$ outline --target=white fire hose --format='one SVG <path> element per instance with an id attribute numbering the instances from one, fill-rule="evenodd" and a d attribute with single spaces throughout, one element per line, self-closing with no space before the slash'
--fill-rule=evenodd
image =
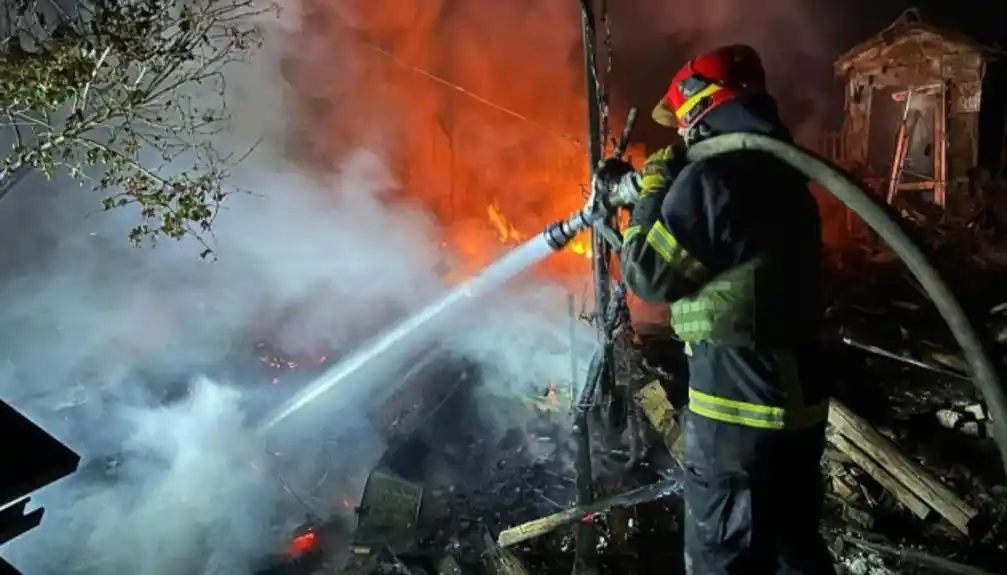
<path id="1" fill-rule="evenodd" d="M 971 369 L 972 381 L 987 403 L 993 426 L 994 439 L 1000 451 L 1003 465 L 1007 470 L 1007 397 L 1001 379 L 1002 364 L 993 361 L 999 354 L 992 353 L 993 345 L 988 335 L 979 332 L 947 283 L 926 256 L 920 246 L 912 239 L 886 205 L 879 202 L 872 193 L 853 181 L 847 173 L 819 156 L 793 144 L 760 134 L 735 133 L 714 137 L 690 146 L 685 155 L 690 162 L 733 152 L 746 150 L 763 152 L 774 156 L 819 184 L 859 217 L 887 243 L 920 283 L 946 322 L 958 342 Z M 566 221 L 556 224 L 545 232 L 550 244 L 559 249 L 577 233 L 600 219 L 590 206 Z M 626 187 L 622 184 L 621 191 L 612 191 L 625 194 Z"/>

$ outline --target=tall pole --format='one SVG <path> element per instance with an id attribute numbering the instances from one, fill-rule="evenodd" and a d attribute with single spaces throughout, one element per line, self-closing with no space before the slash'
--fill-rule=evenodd
<path id="1" fill-rule="evenodd" d="M 595 302 L 595 316 L 603 353 L 602 373 L 598 388 L 603 403 L 607 403 L 615 397 L 613 317 L 609 317 L 613 299 L 611 270 L 612 256 L 611 247 L 597 228 L 592 228 L 592 265 Z M 604 159 L 604 150 L 608 134 L 603 132 L 609 123 L 604 114 L 597 60 L 597 19 L 593 0 L 581 0 L 582 32 L 584 53 L 587 102 L 589 170 L 592 176 Z M 612 215 L 607 223 L 614 230 L 617 226 L 616 216 Z"/>
<path id="2" fill-rule="evenodd" d="M 596 19 L 591 0 L 580 0 L 587 104 L 588 128 L 587 138 L 588 148 L 589 173 L 593 176 L 603 159 L 602 114 L 596 60 Z M 611 355 L 606 326 L 605 315 L 610 297 L 608 263 L 610 256 L 609 249 L 600 233 L 592 230 L 593 275 L 595 296 L 595 312 L 600 332 L 601 344 L 610 351 L 603 351 L 602 368 L 605 371 L 606 358 Z M 594 398 L 585 396 L 582 400 L 586 403 L 577 407 L 575 426 L 577 433 L 577 455 L 576 460 L 578 503 L 582 505 L 591 503 L 594 498 L 592 474 L 590 432 L 588 428 L 588 414 Z M 573 575 L 589 575 L 597 572 L 597 537 L 593 525 L 581 521 L 576 530 L 576 545 Z M 600 381 L 596 389 L 605 390 L 604 382 Z M 596 382 L 586 382 L 586 386 L 591 387 Z"/>

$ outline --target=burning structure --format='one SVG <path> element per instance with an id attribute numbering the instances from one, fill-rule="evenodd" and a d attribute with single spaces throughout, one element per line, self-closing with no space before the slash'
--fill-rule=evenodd
<path id="1" fill-rule="evenodd" d="M 844 81 L 845 115 L 842 131 L 825 150 L 827 155 L 865 180 L 890 202 L 902 192 L 910 193 L 943 207 L 949 197 L 968 189 L 970 171 L 977 165 L 979 147 L 978 140 L 982 85 L 987 63 L 994 56 L 991 50 L 961 33 L 939 28 L 923 21 L 917 11 L 909 10 L 877 35 L 851 48 L 835 62 L 835 73 Z"/>
<path id="2" fill-rule="evenodd" d="M 436 220 L 445 244 L 460 255 L 454 265 L 459 278 L 473 274 L 506 248 L 532 236 L 552 221 L 575 211 L 583 202 L 587 168 L 582 136 L 585 112 L 579 66 L 569 58 L 579 39 L 575 4 L 559 3 L 548 8 L 549 14 L 530 17 L 527 3 L 488 6 L 478 2 L 418 2 L 405 9 L 389 1 L 331 3 L 304 1 L 305 29 L 299 32 L 284 73 L 297 92 L 290 104 L 298 125 L 290 155 L 324 173 L 356 142 L 380 139 L 387 148 L 392 172 L 403 183 L 399 200 L 418 204 Z M 588 242 L 582 242 L 546 264 L 552 278 L 587 278 Z M 314 72 L 331 67 L 334 57 L 356 77 L 352 88 L 337 82 L 318 82 Z M 513 23 L 510 34 L 498 34 L 499 22 Z"/>
<path id="3" fill-rule="evenodd" d="M 384 484 L 384 493 L 367 492 L 361 497 L 358 512 L 358 536 L 380 518 L 379 543 L 391 548 L 388 528 L 407 527 L 413 540 L 389 549 L 380 561 L 406 572 L 400 561 L 402 557 L 423 547 L 419 563 L 430 563 L 430 556 L 469 554 L 462 563 L 472 568 L 488 557 L 502 556 L 502 548 L 514 546 L 513 552 L 528 558 L 548 553 L 552 564 L 535 572 L 568 572 L 569 536 L 555 532 L 572 522 L 578 524 L 576 561 L 599 550 L 591 547 L 612 547 L 601 553 L 605 561 L 622 560 L 621 573 L 639 570 L 641 552 L 655 554 L 655 546 L 642 547 L 640 520 L 665 527 L 675 525 L 674 518 L 644 511 L 644 504 L 667 494 L 663 491 L 641 499 L 631 487 L 642 479 L 620 469 L 604 480 L 587 474 L 587 502 L 580 488 L 578 506 L 538 519 L 532 519 L 541 509 L 519 509 L 523 501 L 532 501 L 547 509 L 554 501 L 563 501 L 553 507 L 562 509 L 568 502 L 542 488 L 581 481 L 585 476 L 578 464 L 576 474 L 562 473 L 570 470 L 545 469 L 543 475 L 535 475 L 535 465 L 506 466 L 507 462 L 521 457 L 501 457 L 506 449 L 494 448 L 489 450 L 499 462 L 497 467 L 469 466 L 486 453 L 477 442 L 451 445 L 438 425 L 441 419 L 457 419 L 457 414 L 466 412 L 464 403 L 449 410 L 428 406 L 431 418 L 415 417 L 417 409 L 416 397 L 425 395 L 426 381 L 393 399 L 382 426 L 400 434 L 400 443 L 389 451 L 434 451 L 428 459 L 441 460 L 437 473 L 421 473 L 417 481 L 426 485 L 420 486 L 396 476 L 408 470 L 385 456 L 383 464 L 400 469 L 394 475 L 383 469 L 371 474 L 370 488 Z M 368 69 L 373 84 L 379 86 L 370 105 L 380 100 L 405 101 L 407 105 L 392 106 L 395 115 L 410 119 L 409 125 L 423 128 L 404 130 L 401 136 L 407 140 L 399 169 L 413 182 L 434 181 L 433 190 L 447 195 L 423 195 L 419 200 L 442 220 L 455 239 L 462 238 L 467 245 L 478 246 L 476 239 L 465 234 L 467 214 L 483 214 L 505 243 L 522 237 L 520 230 L 535 224 L 511 224 L 503 215 L 511 198 L 491 196 L 483 182 L 513 181 L 538 172 L 528 166 L 540 159 L 506 162 L 510 158 L 494 157 L 492 165 L 504 165 L 518 173 L 495 179 L 485 164 L 476 163 L 481 168 L 477 173 L 471 165 L 455 170 L 457 163 L 474 158 L 477 140 L 465 140 L 472 125 L 490 126 L 493 133 L 507 133 L 508 122 L 531 123 L 527 117 L 522 118 L 478 98 L 463 94 L 456 106 L 438 106 L 424 100 L 420 93 L 429 94 L 434 83 L 459 93 L 461 88 L 423 71 L 436 66 L 436 59 L 404 40 L 397 40 L 394 31 L 405 28 L 420 15 L 413 13 L 390 15 L 371 4 L 375 11 L 369 18 L 385 24 L 369 30 L 356 30 L 361 49 L 373 56 Z M 968 536 L 980 511 L 976 508 L 989 490 L 967 488 L 953 473 L 941 469 L 940 477 L 920 465 L 913 453 L 875 430 L 876 416 L 871 420 L 858 416 L 844 403 L 835 402 L 830 417 L 835 449 L 830 451 L 827 463 L 833 486 L 833 496 L 842 518 L 863 518 L 863 532 L 874 528 L 873 516 L 896 515 L 908 510 L 918 519 L 928 520 L 941 516 L 944 526 Z M 886 97 L 895 102 L 902 101 L 914 114 L 912 128 L 902 127 L 903 141 L 896 158 L 872 163 L 869 131 L 865 127 L 860 134 L 863 144 L 859 156 L 848 153 L 848 145 L 841 147 L 845 162 L 858 157 L 856 168 L 863 172 L 875 168 L 879 174 L 891 174 L 890 165 L 899 165 L 899 173 L 894 175 L 897 189 L 925 189 L 901 187 L 904 174 L 908 175 L 905 184 L 929 178 L 927 192 L 935 203 L 943 204 L 947 196 L 949 156 L 944 150 L 951 115 L 944 113 L 955 92 L 954 77 L 945 78 L 943 64 L 934 75 L 926 76 L 922 70 L 929 61 L 918 60 L 905 64 L 901 73 L 895 73 L 879 59 L 891 56 L 880 52 L 873 60 L 866 57 L 843 72 L 849 73 L 851 85 L 868 102 Z M 646 446 L 675 453 L 678 440 L 675 421 L 678 411 L 667 398 L 666 390 L 681 391 L 686 377 L 680 369 L 669 371 L 645 365 L 632 354 L 658 351 L 657 355 L 681 357 L 681 350 L 668 346 L 662 348 L 652 339 L 642 338 L 616 350 L 620 359 L 631 359 L 636 372 L 625 379 L 634 379 L 633 388 L 644 378 L 659 381 L 642 388 L 641 393 L 627 393 L 629 403 L 640 403 L 640 409 L 661 437 Z M 575 185 L 578 170 L 571 161 L 569 167 L 565 161 L 556 169 L 542 171 L 550 176 L 538 182 L 543 198 L 552 201 L 534 215 L 545 215 L 561 202 L 577 203 L 574 196 L 551 193 Z M 412 79 L 401 81 L 413 89 L 412 81 L 432 83 L 426 90 L 396 91 L 380 80 L 393 74 L 404 74 Z M 500 530 L 496 543 L 490 542 L 483 551 L 472 553 L 472 536 L 484 529 Z M 965 370 L 958 357 L 957 371 L 939 367 L 930 370 L 948 379 L 963 379 Z M 872 113 L 869 107 L 849 112 L 848 129 L 854 116 L 866 126 L 871 125 Z M 541 135 L 531 138 L 531 146 L 544 149 L 543 140 L 565 140 L 544 128 Z M 881 347 L 865 344 L 847 337 L 843 341 L 852 347 L 875 353 Z M 600 491 L 619 491 L 630 490 L 614 498 L 589 501 Z M 843 333 L 859 319 L 846 314 L 840 320 L 839 331 Z M 323 142 L 315 141 L 315 151 L 323 157 L 334 152 Z M 455 185 L 467 181 L 473 192 L 454 196 Z M 434 60 L 429 66 L 413 67 L 405 63 L 408 55 L 412 61 Z M 837 304 L 836 309 L 848 310 L 854 295 L 842 294 L 847 298 Z M 902 427 L 898 416 L 882 421 L 885 427 Z M 599 537 L 593 531 L 595 522 L 606 524 L 605 536 Z M 371 559 L 378 550 L 369 544 L 361 555 Z M 493 569 L 500 573 L 529 572 L 523 568 Z M 451 475 L 450 485 L 437 485 L 438 476 Z M 929 173 L 924 169 L 925 161 L 911 154 L 915 151 L 930 160 Z M 432 572 L 433 566 L 418 567 L 413 563 L 412 572 Z M 428 531 L 421 542 L 413 528 L 418 526 Z M 983 61 L 981 57 L 973 71 L 981 80 Z M 350 129 L 340 122 L 332 121 L 331 130 Z M 916 415 L 925 414 L 929 406 L 914 405 Z M 604 451 L 617 452 L 622 446 L 605 445 Z M 863 410 L 863 403 L 854 403 L 859 394 L 852 393 L 851 403 Z M 313 536 L 304 533 L 294 541 L 313 540 Z M 916 313 L 926 302 L 910 302 Z M 374 572 L 375 565 L 365 565 L 359 572 Z M 863 379 L 863 373 L 849 374 L 849 380 Z M 913 394 L 922 388 L 918 380 L 913 380 Z M 453 390 L 448 386 L 445 401 L 450 401 Z M 860 47 L 857 54 L 869 52 L 872 48 Z M 444 493 L 463 493 L 463 498 L 449 496 Z M 912 42 L 897 44 L 907 51 Z M 933 364 L 914 360 L 912 366 Z M 854 546 L 866 546 L 865 541 L 857 539 Z M 930 132 L 915 129 L 929 124 Z M 640 417 L 636 410 L 628 408 L 627 413 Z M 911 27 L 916 21 L 907 21 L 902 27 Z M 463 115 L 469 106 L 479 108 Z M 571 152 L 563 157 L 574 158 L 578 153 Z M 632 512 L 621 513 L 625 507 L 634 508 Z M 441 567 L 439 572 L 458 572 Z M 310 97 L 303 105 L 310 109 Z M 875 124 L 882 127 L 883 116 Z M 899 357 L 891 352 L 883 357 Z M 667 570 L 671 562 L 667 560 L 663 568 Z M 875 111 L 880 114 L 883 108 L 879 105 Z M 923 314 L 913 313 L 918 321 Z M 463 141 L 474 145 L 453 144 Z M 415 140 L 426 140 L 422 146 Z M 947 477 L 954 477 L 949 486 Z"/>
<path id="4" fill-rule="evenodd" d="M 381 467 L 368 477 L 366 493 L 358 497 L 348 493 L 354 472 L 349 462 L 368 460 L 354 456 L 353 449 L 366 450 L 353 427 L 341 418 L 329 417 L 332 434 L 312 431 L 310 443 L 325 443 L 312 462 L 302 452 L 270 449 L 268 468 L 275 471 L 300 519 L 305 508 L 316 508 L 332 522 L 306 522 L 284 546 L 282 559 L 302 559 L 324 545 L 329 529 L 341 544 L 352 536 L 338 520 L 357 516 L 356 538 L 370 539 L 367 528 L 376 528 L 378 543 L 391 548 L 388 528 L 409 530 L 403 546 L 363 553 L 404 573 L 399 556 L 420 550 L 412 572 L 458 573 L 458 569 L 432 566 L 433 560 L 452 555 L 477 574 L 481 563 L 491 563 L 498 574 L 530 571 L 514 565 L 516 554 L 529 561 L 548 554 L 535 573 L 569 572 L 570 536 L 558 528 L 577 523 L 578 559 L 601 548 L 602 562 L 621 562 L 614 572 L 666 572 L 681 555 L 669 546 L 676 523 L 663 502 L 651 505 L 664 491 L 640 493 L 638 483 L 661 487 L 654 476 L 666 471 L 651 458 L 628 474 L 622 452 L 644 451 L 639 444 L 623 451 L 621 442 L 593 441 L 619 465 L 597 470 L 598 480 L 567 464 L 563 442 L 571 443 L 566 405 L 580 412 L 617 404 L 613 401 L 589 401 L 561 394 L 540 371 L 531 375 L 534 353 L 548 353 L 542 340 L 506 349 L 518 358 L 499 363 L 520 367 L 520 374 L 509 371 L 494 382 L 526 376 L 540 386 L 541 395 L 532 407 L 497 401 L 491 405 L 498 424 L 502 411 L 522 411 L 510 429 L 519 435 L 498 441 L 477 417 L 465 419 L 478 411 L 468 394 L 474 390 L 471 380 L 487 376 L 468 365 L 469 352 L 499 353 L 499 342 L 513 340 L 516 334 L 498 329 L 485 338 L 492 351 L 459 344 L 460 359 L 437 348 L 402 361 L 406 366 L 382 375 L 380 390 L 362 387 L 341 390 L 344 402 L 353 393 L 367 396 L 378 408 L 365 414 L 361 427 L 376 428 L 389 449 L 383 454 L 372 450 Z M 584 110 L 579 97 L 575 106 L 529 92 L 506 97 L 502 106 L 480 98 L 474 93 L 492 93 L 496 79 L 488 75 L 477 55 L 484 43 L 493 43 L 494 10 L 510 10 L 511 4 L 474 3 L 486 27 L 469 36 L 451 34 L 433 24 L 440 19 L 433 4 L 413 3 L 392 11 L 380 2 L 349 2 L 359 13 L 339 25 L 350 33 L 337 39 L 325 22 L 342 16 L 332 3 L 314 2 L 305 7 L 307 29 L 298 38 L 296 63 L 287 65 L 288 79 L 299 88 L 293 104 L 302 127 L 289 153 L 311 167 L 312 176 L 334 169 L 338 158 L 352 152 L 340 147 L 373 137 L 388 143 L 397 177 L 410 185 L 389 202 L 417 202 L 442 225 L 445 236 L 462 251 L 464 268 L 478 269 L 506 246 L 580 204 L 579 185 L 585 178 L 582 146 L 563 134 L 580 132 Z M 941 479 L 952 477 L 951 488 L 937 489 L 941 482 L 901 453 L 900 448 L 874 431 L 874 424 L 838 409 L 841 419 L 833 419 L 839 452 L 830 453 L 830 475 L 838 495 L 844 485 L 842 506 L 858 517 L 909 510 L 922 519 L 941 514 L 953 528 L 966 531 L 986 491 L 941 468 Z M 626 333 L 613 353 L 621 361 L 609 371 L 631 392 L 625 394 L 626 414 L 637 421 L 630 438 L 655 452 L 675 452 L 679 441 L 676 418 L 679 411 L 667 397 L 685 389 L 681 362 L 661 367 L 640 359 L 647 355 L 682 360 L 681 345 Z M 346 327 L 349 308 L 363 308 L 368 324 L 391 299 L 408 309 L 421 291 L 414 273 L 368 284 L 377 273 L 354 259 L 304 258 L 310 270 L 329 268 L 349 277 L 337 306 L 343 314 L 337 322 Z M 323 244 L 325 253 L 370 237 L 355 232 L 396 229 L 404 220 L 383 218 L 359 224 L 364 214 L 356 211 L 340 221 L 360 200 L 360 186 L 354 186 L 344 203 L 307 236 L 311 246 Z M 520 53 L 505 65 L 562 53 L 576 29 L 569 17 L 566 24 L 540 37 L 531 30 L 509 30 L 499 40 Z M 332 45 L 353 42 L 354 66 L 367 90 L 318 82 L 319 61 L 326 66 L 345 53 Z M 408 236 L 365 254 L 388 269 L 434 264 L 412 254 L 386 259 L 386 252 L 405 253 L 416 236 Z M 565 76 L 571 67 L 544 67 L 543 78 L 532 77 L 521 85 L 532 91 L 583 80 Z M 406 285 L 400 301 L 386 294 L 378 307 L 359 295 L 377 287 Z M 578 280 L 586 269 L 587 247 L 574 245 L 569 260 Z M 428 32 L 444 34 L 451 58 L 418 38 Z M 294 370 L 299 362 L 267 356 L 261 361 L 275 372 Z M 935 371 L 946 378 L 962 379 L 964 361 L 952 354 L 943 354 L 958 370 Z M 556 364 L 582 382 L 579 366 L 567 367 L 568 358 L 561 343 Z M 349 348 L 351 341 L 341 343 L 302 365 L 320 366 L 338 349 Z M 878 473 L 868 462 L 880 454 L 892 467 L 887 476 Z M 389 122 L 387 133 L 371 134 L 370 120 L 378 115 Z M 220 444 L 235 452 L 235 441 L 220 441 L 214 433 L 206 453 L 215 455 Z M 588 486 L 579 490 L 578 506 L 567 508 L 573 487 L 584 478 Z M 157 428 L 190 429 L 195 425 L 159 419 Z M 513 110 L 540 110 L 549 126 Z M 644 414 L 661 438 L 647 437 L 640 416 Z M 486 529 L 499 530 L 499 537 L 486 546 L 481 536 Z M 285 256 L 267 258 L 269 271 L 292 259 Z M 269 398 L 275 400 L 274 387 L 282 383 L 280 375 L 270 374 Z M 207 429 L 219 428 L 219 408 L 203 410 L 215 421 Z M 341 226 L 355 233 L 350 237 L 327 235 Z M 897 416 L 881 423 L 887 428 L 903 428 Z M 216 532 L 234 531 L 216 523 L 206 522 Z M 922 309 L 926 302 L 898 302 L 904 306 Z M 226 459 L 221 466 L 232 476 L 235 465 Z M 244 284 L 261 285 L 261 279 L 253 277 Z M 234 492 L 223 483 L 216 493 Z M 238 517 L 245 524 L 248 516 L 231 513 L 226 517 Z M 184 468 L 177 475 L 191 478 L 192 472 Z M 556 44 L 548 51 L 537 40 Z M 589 105 L 598 108 L 600 98 L 595 95 Z M 304 254 L 304 244 L 288 251 Z M 348 340 L 357 340 L 360 334 L 351 330 Z M 165 515 L 159 511 L 155 522 L 164 523 Z M 643 565 L 656 554 L 658 564 Z M 159 497 L 174 504 L 179 497 Z M 182 508 L 189 515 L 200 507 Z M 918 323 L 924 314 L 910 313 Z M 527 40 L 514 44 L 511 35 Z M 94 572 L 116 571 L 98 566 Z M 859 372 L 849 379 L 864 381 Z M 843 303 L 855 298 L 852 289 Z M 528 456 L 537 449 L 544 457 Z M 505 72 L 502 81 L 514 82 Z M 204 313 L 198 325 L 208 323 Z M 840 319 L 853 324 L 848 314 Z M 856 464 L 868 471 L 859 474 Z M 484 308 L 474 316 L 491 312 Z"/>

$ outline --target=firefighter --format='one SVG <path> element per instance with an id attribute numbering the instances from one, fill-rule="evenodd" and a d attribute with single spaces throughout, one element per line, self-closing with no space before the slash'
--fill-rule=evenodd
<path id="1" fill-rule="evenodd" d="M 818 334 L 823 314 L 821 226 L 817 203 L 802 176 L 767 155 L 752 151 L 737 152 L 687 164 L 679 147 L 671 146 L 649 156 L 641 173 L 621 180 L 638 182 L 637 198 L 625 236 L 620 265 L 626 286 L 645 302 L 670 304 L 673 332 L 683 341 L 690 371 L 688 409 L 684 416 L 685 548 L 687 573 L 697 575 L 834 574 L 826 546 L 818 530 L 825 491 L 820 469 L 829 397 Z M 719 48 L 691 60 L 676 75 L 652 115 L 657 123 L 678 129 L 685 146 L 716 135 L 734 132 L 755 132 L 790 141 L 791 135 L 778 116 L 775 100 L 766 92 L 765 74 L 758 54 L 752 47 L 738 45 Z"/>

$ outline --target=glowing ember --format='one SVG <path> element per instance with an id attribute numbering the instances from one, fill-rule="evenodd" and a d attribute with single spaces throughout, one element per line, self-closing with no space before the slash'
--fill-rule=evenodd
<path id="1" fill-rule="evenodd" d="M 555 383 L 549 383 L 544 394 L 538 398 L 537 405 L 540 410 L 553 412 L 558 411 L 561 407 L 561 394 L 559 386 Z"/>
<path id="2" fill-rule="evenodd" d="M 319 541 L 317 535 L 313 532 L 310 531 L 297 537 L 292 540 L 289 549 L 289 555 L 293 558 L 297 558 L 309 553 L 317 548 Z"/>

